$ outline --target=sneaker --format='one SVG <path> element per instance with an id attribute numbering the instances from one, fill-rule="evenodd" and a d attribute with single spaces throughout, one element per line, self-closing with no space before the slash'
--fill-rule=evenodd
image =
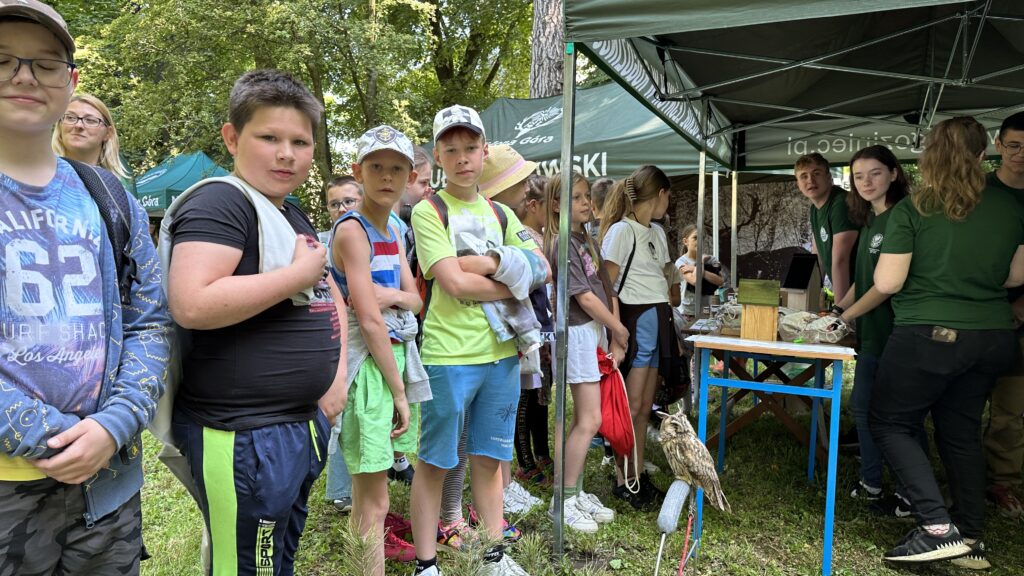
<path id="1" fill-rule="evenodd" d="M 572 496 L 563 501 L 563 521 L 564 525 L 574 531 L 591 534 L 598 532 L 598 524 L 587 512 L 581 509 L 578 496 Z M 553 520 L 555 515 L 553 505 L 549 507 L 549 515 Z"/>
<path id="2" fill-rule="evenodd" d="M 942 560 L 949 560 L 970 554 L 973 548 L 966 544 L 955 526 L 951 524 L 945 535 L 937 536 L 932 535 L 923 528 L 919 526 L 910 531 L 894 548 L 885 553 L 884 559 L 891 562 L 904 563 L 921 563 Z"/>
<path id="3" fill-rule="evenodd" d="M 624 485 L 617 485 L 613 487 L 612 493 L 613 497 L 623 500 L 637 510 L 651 510 L 655 505 L 654 498 L 641 489 L 636 494 L 631 491 Z"/>
<path id="4" fill-rule="evenodd" d="M 591 516 L 596 523 L 605 523 L 613 521 L 615 514 L 613 510 L 604 506 L 600 501 L 597 496 L 581 491 L 577 497 L 577 507 Z"/>
<path id="5" fill-rule="evenodd" d="M 956 566 L 972 570 L 986 570 L 992 567 L 991 563 L 986 558 L 984 542 L 976 539 L 964 538 L 964 542 L 972 549 L 968 555 L 954 559 L 950 562 Z"/>
<path id="6" fill-rule="evenodd" d="M 407 485 L 411 486 L 414 475 L 414 469 L 412 465 L 410 465 L 402 471 L 397 471 L 392 468 L 387 468 L 387 477 L 389 481 L 399 481 Z"/>
<path id="7" fill-rule="evenodd" d="M 876 502 L 883 499 L 883 492 L 881 488 L 874 488 L 865 483 L 863 480 L 857 480 L 850 492 L 850 497 L 856 500 L 861 500 L 867 502 Z"/>
<path id="8" fill-rule="evenodd" d="M 615 461 L 613 456 L 606 455 L 602 457 L 601 466 L 604 467 L 610 466 L 614 466 Z"/>
<path id="9" fill-rule="evenodd" d="M 384 538 L 384 554 L 386 559 L 401 562 L 412 562 L 416 560 L 416 555 L 414 546 L 390 532 L 386 532 Z"/>
<path id="10" fill-rule="evenodd" d="M 384 525 L 385 529 L 400 539 L 404 538 L 412 532 L 411 522 L 400 516 L 400 515 L 388 512 L 385 518 Z"/>
<path id="11" fill-rule="evenodd" d="M 352 508 L 352 499 L 349 495 L 348 496 L 333 500 L 331 503 L 335 510 L 339 513 L 343 514 L 347 514 L 351 512 Z"/>
<path id="12" fill-rule="evenodd" d="M 463 518 L 458 521 L 447 525 L 439 521 L 437 533 L 437 542 L 439 546 L 455 550 L 461 550 L 470 537 L 472 529 Z"/>
<path id="13" fill-rule="evenodd" d="M 519 566 L 506 552 L 499 561 L 494 563 L 485 563 L 479 573 L 484 576 L 530 576 L 521 566 Z"/>
<path id="14" fill-rule="evenodd" d="M 524 488 L 513 480 L 503 491 L 503 503 L 505 514 L 521 514 L 527 512 L 536 506 L 542 503 L 541 499 L 535 497 Z"/>
<path id="15" fill-rule="evenodd" d="M 639 478 L 641 492 L 646 492 L 654 501 L 659 502 L 664 499 L 665 493 L 651 481 L 649 474 L 645 472 L 646 473 L 641 474 Z"/>
<path id="16" fill-rule="evenodd" d="M 1024 515 L 1024 505 L 1009 485 L 993 484 L 986 489 L 986 496 L 990 502 L 994 504 L 1001 515 L 1008 518 L 1016 518 Z"/>
<path id="17" fill-rule="evenodd" d="M 882 516 L 893 517 L 900 519 L 909 518 L 912 514 L 912 507 L 910 501 L 899 493 L 894 492 L 870 503 L 869 508 L 874 512 Z"/>
<path id="18" fill-rule="evenodd" d="M 540 486 L 551 487 L 551 480 L 546 477 L 540 468 L 532 468 L 527 470 L 519 469 L 514 473 L 514 478 L 522 482 L 534 484 Z"/>
<path id="19" fill-rule="evenodd" d="M 422 572 L 418 574 L 414 572 L 412 576 L 443 576 L 436 564 L 428 568 Z"/>
<path id="20" fill-rule="evenodd" d="M 651 461 L 645 460 L 643 464 L 643 469 L 646 474 L 652 474 L 660 472 L 660 467 L 655 464 Z"/>
<path id="21" fill-rule="evenodd" d="M 515 526 L 509 523 L 507 519 L 503 518 L 503 540 L 507 543 L 514 543 L 519 541 L 523 535 L 522 531 Z M 480 525 L 480 519 L 472 504 L 467 504 L 469 525 L 474 528 Z"/>
<path id="22" fill-rule="evenodd" d="M 849 449 L 847 450 L 859 449 L 859 436 L 856 426 L 849 428 L 846 432 L 840 432 L 838 444 L 841 449 Z"/>

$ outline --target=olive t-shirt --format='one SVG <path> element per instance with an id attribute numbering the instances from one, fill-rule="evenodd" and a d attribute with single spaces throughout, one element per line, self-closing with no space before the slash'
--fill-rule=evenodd
<path id="1" fill-rule="evenodd" d="M 816 249 L 818 253 L 823 269 L 823 275 L 832 280 L 832 251 L 834 235 L 842 232 L 858 230 L 858 226 L 850 220 L 846 200 L 847 191 L 837 186 L 833 186 L 825 203 L 821 208 L 811 205 L 809 211 L 809 222 Z M 855 257 L 851 254 L 850 263 L 850 276 L 852 279 L 855 269 Z"/>
<path id="2" fill-rule="evenodd" d="M 340 350 L 340 329 L 336 307 L 325 281 L 314 287 L 314 299 L 309 306 L 297 306 L 285 299 L 251 318 L 231 326 L 209 330 L 190 330 L 191 350 L 183 356 L 183 376 L 176 402 L 177 407 L 205 426 L 225 430 L 243 430 L 280 423 L 305 421 L 314 418 L 318 399 L 327 391 L 335 376 Z M 258 274 L 260 258 L 258 221 L 254 207 L 236 187 L 225 183 L 211 183 L 194 191 L 180 208 L 171 226 L 174 246 L 191 241 L 207 242 L 237 248 L 244 252 L 233 274 L 237 276 Z M 316 240 L 316 231 L 301 210 L 286 201 L 281 212 L 297 233 Z"/>
<path id="3" fill-rule="evenodd" d="M 570 236 L 570 240 L 568 264 L 568 281 L 569 307 L 567 315 L 567 322 L 569 326 L 577 326 L 585 324 L 593 320 L 588 314 L 574 297 L 591 291 L 602 302 L 611 309 L 599 268 L 600 260 L 596 252 L 596 245 L 592 253 L 583 233 L 573 232 Z M 557 258 L 553 258 L 552 271 L 553 279 L 558 277 Z M 552 248 L 557 247 L 558 235 L 552 239 Z"/>
<path id="4" fill-rule="evenodd" d="M 858 300 L 865 295 L 874 284 L 873 275 L 880 255 L 887 223 L 895 205 L 878 216 L 870 216 L 868 222 L 861 230 L 858 238 L 855 277 L 855 295 Z M 893 312 L 891 298 L 856 319 L 858 347 L 859 352 L 877 356 L 881 355 L 893 327 Z"/>
<path id="5" fill-rule="evenodd" d="M 951 328 L 970 329 L 1009 329 L 1013 328 L 1012 315 L 1004 286 L 1014 253 L 1024 241 L 1024 218 L 1018 201 L 1003 189 L 989 186 L 982 191 L 980 201 L 963 221 L 950 221 L 941 212 L 922 216 L 909 200 L 891 208 L 881 252 L 888 254 L 913 254 L 907 278 L 901 291 L 892 297 L 896 325 L 939 325 Z"/>

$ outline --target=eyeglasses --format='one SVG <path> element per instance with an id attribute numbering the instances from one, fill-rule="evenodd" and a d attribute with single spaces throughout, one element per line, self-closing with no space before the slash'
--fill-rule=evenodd
<path id="1" fill-rule="evenodd" d="M 61 117 L 61 121 L 68 126 L 73 126 L 80 122 L 85 126 L 91 128 L 95 128 L 101 126 L 106 126 L 107 122 L 101 118 L 93 116 L 78 116 L 72 113 L 66 113 Z"/>
<path id="2" fill-rule="evenodd" d="M 0 81 L 8 81 L 13 79 L 18 73 L 23 64 L 29 64 L 32 75 L 41 86 L 52 88 L 65 88 L 70 84 L 72 73 L 76 66 L 74 63 L 52 59 L 29 59 L 0 53 Z"/>
<path id="3" fill-rule="evenodd" d="M 347 209 L 350 209 L 358 204 L 360 200 L 356 198 L 347 198 L 343 200 L 338 200 L 332 201 L 327 204 L 328 208 L 333 210 L 337 210 L 343 207 Z"/>
<path id="4" fill-rule="evenodd" d="M 1019 142 L 1011 142 L 1009 143 L 1001 143 L 1002 147 L 1006 152 L 1006 156 L 1013 156 L 1020 153 L 1024 145 Z"/>

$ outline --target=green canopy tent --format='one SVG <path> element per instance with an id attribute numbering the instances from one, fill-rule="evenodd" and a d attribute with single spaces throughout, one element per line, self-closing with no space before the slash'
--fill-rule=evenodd
<path id="1" fill-rule="evenodd" d="M 1024 2 L 1016 0 L 711 0 L 564 0 L 566 54 L 564 91 L 563 160 L 573 157 L 575 49 L 579 50 L 701 152 L 698 221 L 704 218 L 704 164 L 708 157 L 736 171 L 790 165 L 800 154 L 819 151 L 831 160 L 846 162 L 857 148 L 877 143 L 888 144 L 903 160 L 917 157 L 922 135 L 936 122 L 951 115 L 971 113 L 991 129 L 1024 104 Z M 560 283 L 556 330 L 559 354 L 564 351 L 565 286 Z M 566 264 L 567 243 L 558 246 L 558 263 Z M 564 391 L 556 395 L 556 420 L 562 410 Z M 733 246 L 735 242 L 735 177 L 733 181 Z M 698 253 L 704 253 L 702 228 L 698 228 Z M 561 549 L 561 530 L 556 527 L 556 551 Z M 830 570 L 831 557 L 824 557 L 823 572 Z M 560 237 L 566 238 L 567 221 L 563 218 Z M 555 382 L 564 383 L 564 371 L 560 368 Z M 831 523 L 827 520 L 826 537 L 831 539 Z M 562 213 L 569 213 L 564 195 Z"/>
<path id="2" fill-rule="evenodd" d="M 175 198 L 195 183 L 205 178 L 217 176 L 226 176 L 228 172 L 216 164 L 202 151 L 170 157 L 140 177 L 136 181 L 136 197 L 151 216 L 161 216 Z"/>

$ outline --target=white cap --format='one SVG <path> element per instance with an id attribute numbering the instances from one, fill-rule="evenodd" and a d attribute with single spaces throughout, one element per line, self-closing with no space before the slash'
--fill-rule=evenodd
<path id="1" fill-rule="evenodd" d="M 435 145 L 439 137 L 449 130 L 456 127 L 463 127 L 481 135 L 485 135 L 484 127 L 481 119 L 478 113 L 472 108 L 460 105 L 453 105 L 438 112 L 435 116 L 433 123 L 433 138 Z"/>
<path id="2" fill-rule="evenodd" d="M 399 153 L 408 159 L 411 165 L 415 166 L 414 152 L 412 143 L 403 133 L 388 125 L 382 125 L 366 131 L 357 141 L 357 156 L 356 163 L 361 164 L 366 156 L 374 152 L 382 150 L 392 150 Z"/>

